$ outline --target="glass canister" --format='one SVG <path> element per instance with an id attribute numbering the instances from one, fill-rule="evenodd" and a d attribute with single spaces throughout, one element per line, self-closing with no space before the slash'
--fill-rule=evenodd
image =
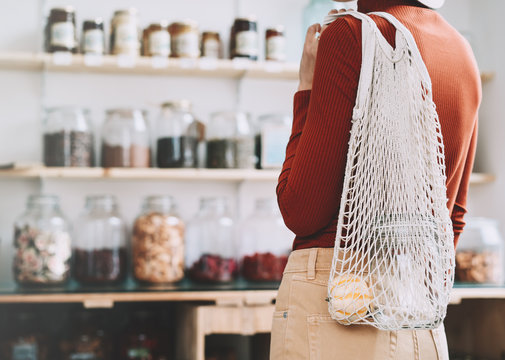
<path id="1" fill-rule="evenodd" d="M 46 166 L 65 167 L 89 167 L 94 166 L 94 138 L 92 128 L 89 119 L 89 113 L 87 110 L 75 107 L 58 107 L 47 110 L 45 122 L 43 128 L 43 153 L 44 163 Z"/>
<path id="2" fill-rule="evenodd" d="M 186 21 L 175 22 L 170 25 L 169 29 L 172 41 L 171 42 L 171 56 L 177 58 L 197 58 L 200 56 L 199 39 L 199 32 L 198 23 L 192 20 L 184 20 Z"/>
<path id="3" fill-rule="evenodd" d="M 213 32 L 207 31 L 202 33 L 201 44 L 201 56 L 208 59 L 218 59 L 222 57 L 222 43 L 219 32 Z"/>
<path id="4" fill-rule="evenodd" d="M 261 169 L 278 169 L 282 167 L 285 157 L 286 149 L 291 133 L 292 116 L 280 114 L 268 114 L 259 117 L 258 122 L 258 132 L 255 137 L 256 168 Z"/>
<path id="5" fill-rule="evenodd" d="M 113 55 L 121 55 L 136 56 L 140 54 L 140 29 L 137 9 L 133 8 L 131 8 L 124 10 L 119 10 L 115 12 L 111 21 L 110 52 Z"/>
<path id="6" fill-rule="evenodd" d="M 455 280 L 460 282 L 473 283 L 484 283 L 501 285 L 504 281 L 504 243 L 499 231 L 497 222 L 491 219 L 483 218 L 468 218 L 463 232 L 460 237 L 456 251 L 456 267 Z"/>
<path id="7" fill-rule="evenodd" d="M 69 5 L 61 8 L 52 8 L 47 20 L 45 32 L 45 46 L 47 52 L 55 52 L 60 51 L 76 53 L 77 51 L 77 36 L 76 32 L 75 9 Z"/>
<path id="8" fill-rule="evenodd" d="M 74 245 L 74 278 L 82 284 L 106 284 L 120 282 L 125 278 L 126 272 L 127 252 L 125 238 L 125 224 L 118 210 L 118 206 L 115 197 L 108 195 L 102 196 L 88 196 L 86 200 L 86 207 L 83 214 L 79 218 L 76 224 L 76 233 Z"/>
<path id="9" fill-rule="evenodd" d="M 150 196 L 145 199 L 142 213 L 136 220 L 133 227 L 133 239 L 132 243 L 133 257 L 133 273 L 135 278 L 140 281 L 150 283 L 167 283 L 179 281 L 184 277 L 184 224 L 175 211 L 175 203 L 173 198 L 169 196 Z"/>
<path id="10" fill-rule="evenodd" d="M 284 28 L 283 26 L 277 26 L 272 28 L 267 28 L 265 36 L 265 59 L 273 61 L 286 61 L 286 40 Z"/>
<path id="11" fill-rule="evenodd" d="M 186 100 L 167 102 L 162 105 L 161 114 L 157 121 L 156 132 L 157 139 L 156 144 L 156 152 L 157 166 L 161 168 L 192 168 L 197 167 L 198 161 L 198 150 L 199 136 L 195 118 L 191 112 L 191 102 Z"/>
<path id="12" fill-rule="evenodd" d="M 241 237 L 240 252 L 242 276 L 247 280 L 254 281 L 281 281 L 284 269 L 287 263 L 289 252 L 290 254 L 294 236 L 286 227 L 283 220 L 275 198 L 262 198 L 256 200 L 255 209 L 251 216 L 246 219 L 240 229 Z"/>
<path id="13" fill-rule="evenodd" d="M 121 340 L 121 359 L 128 360 L 147 360 L 164 359 L 166 354 L 162 353 L 163 340 L 161 340 L 159 323 L 156 313 L 143 310 L 137 310 L 132 314 L 125 332 Z"/>
<path id="14" fill-rule="evenodd" d="M 103 19 L 99 18 L 90 20 L 86 20 L 83 22 L 82 37 L 82 43 L 81 48 L 83 54 L 92 54 L 101 55 L 105 53 L 105 41 L 104 24 Z"/>
<path id="15" fill-rule="evenodd" d="M 103 167 L 150 167 L 150 144 L 148 126 L 146 120 L 142 111 L 135 109 L 114 109 L 107 111 L 107 117 L 102 128 L 102 146 L 101 163 Z"/>
<path id="16" fill-rule="evenodd" d="M 259 51 L 258 39 L 258 26 L 255 18 L 251 17 L 249 18 L 238 18 L 235 20 L 231 30 L 230 41 L 230 58 L 243 58 L 251 60 L 257 60 Z"/>
<path id="17" fill-rule="evenodd" d="M 152 24 L 144 30 L 143 34 L 142 51 L 143 55 L 146 56 L 167 57 L 170 56 L 171 48 L 171 43 L 170 34 L 167 21 L 160 21 L 162 22 Z"/>
<path id="18" fill-rule="evenodd" d="M 236 231 L 234 222 L 229 212 L 227 202 L 225 198 L 202 198 L 200 204 L 200 210 L 194 219 L 188 224 L 186 246 L 186 264 L 188 267 L 188 276 L 193 280 L 200 282 L 216 283 L 223 282 L 230 282 L 236 278 L 239 270 L 236 258 Z"/>
<path id="19" fill-rule="evenodd" d="M 59 200 L 56 196 L 44 195 L 29 196 L 25 213 L 18 218 L 15 223 L 14 245 L 15 249 L 13 268 L 15 280 L 20 284 L 26 284 L 55 285 L 64 283 L 68 280 L 70 273 L 71 243 L 70 227 L 69 223 L 62 213 L 59 206 Z"/>

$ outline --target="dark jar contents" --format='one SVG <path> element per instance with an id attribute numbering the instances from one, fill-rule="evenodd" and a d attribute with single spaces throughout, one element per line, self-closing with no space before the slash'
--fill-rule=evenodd
<path id="1" fill-rule="evenodd" d="M 55 8 L 51 9 L 47 22 L 45 32 L 45 47 L 47 52 L 55 52 L 59 51 L 77 53 L 77 40 L 75 16 L 75 11 L 73 7 L 68 6 L 61 8 Z"/>
<path id="2" fill-rule="evenodd" d="M 283 272 L 288 260 L 288 256 L 277 256 L 269 252 L 267 253 L 256 253 L 250 256 L 245 256 L 242 260 L 242 275 L 246 280 L 255 281 L 282 281 Z"/>
<path id="3" fill-rule="evenodd" d="M 110 167 L 150 167 L 150 148 L 138 145 L 131 145 L 130 147 L 116 146 L 106 144 L 102 144 L 102 166 L 107 168 Z"/>
<path id="4" fill-rule="evenodd" d="M 213 139 L 208 141 L 207 142 L 207 168 L 235 168 L 235 151 L 236 145 L 234 140 L 228 139 Z"/>
<path id="5" fill-rule="evenodd" d="M 238 265 L 235 259 L 228 258 L 224 258 L 218 255 L 205 254 L 200 257 L 200 259 L 191 266 L 188 274 L 191 279 L 198 282 L 229 282 L 235 280 L 238 274 Z"/>
<path id="6" fill-rule="evenodd" d="M 265 56 L 266 60 L 279 61 L 286 61 L 286 40 L 284 32 L 284 28 L 282 26 L 278 26 L 274 28 L 270 28 L 266 30 L 265 45 Z"/>
<path id="7" fill-rule="evenodd" d="M 142 50 L 142 55 L 146 56 L 169 57 L 171 52 L 171 44 L 170 33 L 168 29 L 168 22 L 161 22 L 152 24 L 147 28 L 143 31 Z"/>
<path id="8" fill-rule="evenodd" d="M 83 22 L 82 41 L 81 50 L 83 54 L 94 54 L 101 55 L 105 53 L 105 39 L 104 26 L 103 19 L 99 18 L 91 20 L 87 20 Z"/>
<path id="9" fill-rule="evenodd" d="M 252 60 L 257 60 L 259 51 L 258 44 L 258 38 L 257 23 L 254 19 L 244 18 L 240 18 L 235 20 L 231 30 L 230 43 L 230 59 L 239 58 L 244 58 Z"/>
<path id="10" fill-rule="evenodd" d="M 87 250 L 76 248 L 74 251 L 74 278 L 81 283 L 90 284 L 116 283 L 124 280 L 126 274 L 127 252 L 125 248 L 113 249 L 103 249 Z"/>
<path id="11" fill-rule="evenodd" d="M 219 33 L 215 32 L 203 32 L 201 42 L 201 56 L 206 58 L 213 59 L 218 59 L 222 57 L 222 42 Z"/>
<path id="12" fill-rule="evenodd" d="M 82 131 L 61 131 L 54 133 L 48 133 L 44 135 L 43 143 L 44 165 L 51 167 L 90 167 L 94 166 L 94 153 L 93 149 L 94 145 L 93 135 L 91 133 Z"/>
<path id="13" fill-rule="evenodd" d="M 198 146 L 198 138 L 190 136 L 182 136 L 178 137 L 168 137 L 157 139 L 157 163 L 159 168 L 168 168 L 197 167 L 197 157 L 196 157 Z"/>

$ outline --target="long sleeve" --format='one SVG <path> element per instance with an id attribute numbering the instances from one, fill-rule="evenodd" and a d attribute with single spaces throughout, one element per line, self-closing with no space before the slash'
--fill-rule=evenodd
<path id="1" fill-rule="evenodd" d="M 309 236 L 323 229 L 336 217 L 341 196 L 351 123 L 352 113 L 355 101 L 361 62 L 361 48 L 356 34 L 352 32 L 347 19 L 338 19 L 325 30 L 321 37 L 316 62 L 312 93 L 296 93 L 295 100 L 293 133 L 287 148 L 286 158 L 277 188 L 278 201 L 286 225 L 299 237 Z"/>

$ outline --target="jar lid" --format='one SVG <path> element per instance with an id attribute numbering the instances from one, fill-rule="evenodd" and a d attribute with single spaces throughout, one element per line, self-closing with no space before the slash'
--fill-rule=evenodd
<path id="1" fill-rule="evenodd" d="M 115 115 L 123 117 L 132 117 L 136 115 L 146 116 L 147 112 L 147 111 L 141 109 L 129 108 L 112 108 L 114 109 L 110 109 L 106 110 L 106 115 L 109 116 Z"/>
<path id="2" fill-rule="evenodd" d="M 147 196 L 144 201 L 144 207 L 154 208 L 159 209 L 164 212 L 168 212 L 176 206 L 175 201 L 173 197 L 169 195 L 150 195 L 152 196 Z"/>
<path id="3" fill-rule="evenodd" d="M 257 21 L 257 19 L 255 15 L 249 15 L 251 16 L 244 17 L 240 17 L 235 19 L 235 22 L 247 22 L 256 23 Z"/>
<path id="4" fill-rule="evenodd" d="M 132 7 L 132 8 L 118 10 L 114 12 L 114 16 L 127 15 L 138 15 L 138 11 L 137 9 Z"/>
<path id="5" fill-rule="evenodd" d="M 60 12 L 67 13 L 75 13 L 75 8 L 72 6 L 69 5 L 65 6 L 53 8 L 49 11 L 53 14 L 54 13 L 62 13 Z"/>
<path id="6" fill-rule="evenodd" d="M 83 21 L 83 26 L 90 25 L 103 25 L 104 21 L 103 18 L 99 17 L 96 18 Z"/>
<path id="7" fill-rule="evenodd" d="M 88 114 L 90 110 L 76 106 L 59 106 L 57 107 L 53 107 L 47 108 L 44 110 L 48 113 L 60 112 L 61 113 L 81 113 Z"/>
<path id="8" fill-rule="evenodd" d="M 158 27 L 167 28 L 169 24 L 168 20 L 160 20 L 159 22 L 155 22 L 150 24 L 148 27 L 149 30 L 149 28 Z"/>
<path id="9" fill-rule="evenodd" d="M 57 204 L 58 204 L 59 200 L 58 196 L 54 195 L 30 195 L 27 202 L 30 207 L 30 205 L 49 206 L 53 206 Z"/>
<path id="10" fill-rule="evenodd" d="M 183 19 L 185 20 L 180 20 L 172 23 L 170 26 L 188 26 L 193 28 L 197 28 L 199 23 L 194 20 L 190 19 Z"/>
<path id="11" fill-rule="evenodd" d="M 220 36 L 219 32 L 211 31 L 204 31 L 202 34 L 202 36 Z"/>
<path id="12" fill-rule="evenodd" d="M 90 195 L 86 197 L 86 206 L 96 205 L 109 209 L 115 209 L 117 206 L 117 201 L 115 196 L 111 195 Z"/>
<path id="13" fill-rule="evenodd" d="M 192 102 L 189 100 L 185 99 L 181 99 L 179 100 L 169 101 L 162 103 L 161 107 L 164 108 L 181 110 L 190 112 L 192 108 Z"/>
<path id="14" fill-rule="evenodd" d="M 272 31 L 277 32 L 283 33 L 285 31 L 285 27 L 282 25 L 275 25 L 277 26 L 273 26 L 266 29 L 266 32 Z"/>

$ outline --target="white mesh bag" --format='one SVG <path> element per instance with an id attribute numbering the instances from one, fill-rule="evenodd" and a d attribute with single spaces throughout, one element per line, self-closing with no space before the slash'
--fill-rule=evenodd
<path id="1" fill-rule="evenodd" d="M 333 319 L 344 325 L 365 324 L 384 330 L 417 329 L 432 329 L 438 327 L 445 317 L 454 278 L 454 253 L 452 224 L 447 206 L 444 149 L 440 125 L 432 95 L 431 81 L 412 34 L 395 18 L 388 13 L 373 13 L 388 20 L 396 29 L 396 48 L 392 48 L 371 19 L 366 15 L 353 11 L 346 13 L 362 20 L 363 34 L 362 65 L 357 98 L 354 110 L 332 267 L 328 287 L 329 311 Z M 326 22 L 335 20 L 333 15 Z"/>

